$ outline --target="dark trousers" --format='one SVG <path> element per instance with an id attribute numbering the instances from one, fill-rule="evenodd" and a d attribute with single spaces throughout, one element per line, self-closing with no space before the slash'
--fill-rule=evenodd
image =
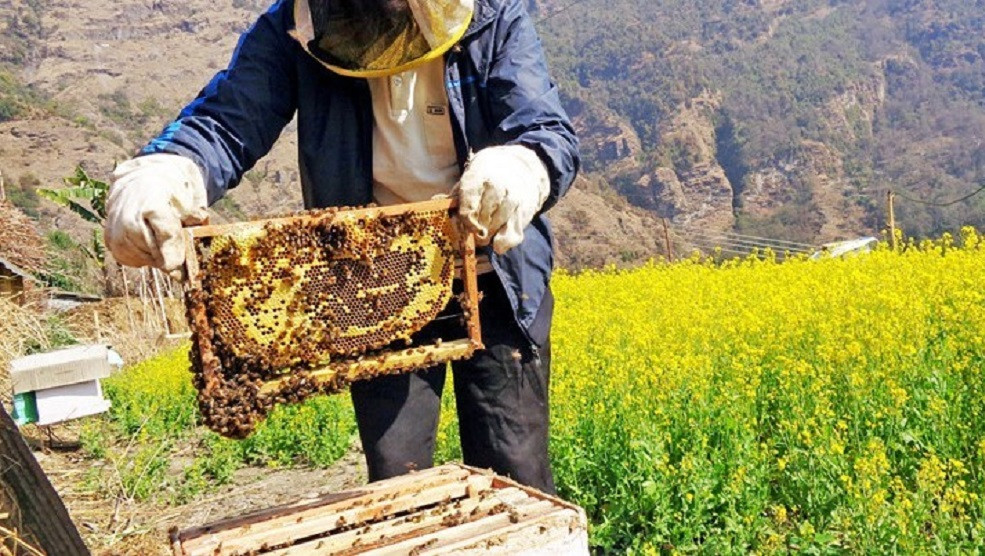
<path id="1" fill-rule="evenodd" d="M 553 311 L 553 298 L 549 291 L 531 329 L 531 335 L 540 348 L 533 348 L 515 321 L 503 288 L 493 275 L 482 275 L 479 284 L 485 296 L 480 304 L 480 319 L 485 349 L 477 351 L 470 360 L 453 362 L 452 368 L 464 464 L 488 469 L 549 493 L 556 492 L 548 457 L 548 395 L 550 368 L 549 330 Z M 440 366 L 413 373 L 376 378 L 352 384 L 351 394 L 371 482 L 432 466 L 442 393 L 446 377 L 446 366 Z M 428 335 L 441 335 L 442 326 L 436 323 L 423 331 Z"/>

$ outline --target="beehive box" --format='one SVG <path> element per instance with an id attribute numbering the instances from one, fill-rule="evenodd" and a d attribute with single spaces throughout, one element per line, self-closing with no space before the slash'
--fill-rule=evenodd
<path id="1" fill-rule="evenodd" d="M 451 221 L 452 200 L 439 200 L 395 206 L 315 211 L 292 217 L 227 225 L 189 228 L 185 269 L 189 277 L 186 304 L 193 341 L 190 355 L 203 422 L 223 436 L 246 437 L 274 405 L 298 402 L 313 394 L 338 392 L 356 380 L 417 369 L 467 357 L 481 347 L 474 240 L 471 234 L 459 234 Z M 454 337 L 436 338 L 420 337 L 422 329 L 438 317 L 461 322 Z M 453 295 L 455 279 L 460 279 L 462 292 Z"/>
<path id="2" fill-rule="evenodd" d="M 48 425 L 105 412 L 110 408 L 110 402 L 104 398 L 100 380 L 110 376 L 112 367 L 109 361 L 110 348 L 105 345 L 83 345 L 32 355 L 13 360 L 10 364 L 10 371 L 14 410 L 13 416 L 18 425 L 33 423 Z"/>
<path id="3" fill-rule="evenodd" d="M 271 555 L 290 556 L 341 554 L 382 555 L 493 554 L 555 554 L 576 555 L 588 553 L 586 517 L 583 510 L 576 506 L 484 471 L 452 464 L 372 484 L 360 489 L 275 508 L 201 527 L 171 531 L 171 545 L 175 556 L 224 555 Z"/>

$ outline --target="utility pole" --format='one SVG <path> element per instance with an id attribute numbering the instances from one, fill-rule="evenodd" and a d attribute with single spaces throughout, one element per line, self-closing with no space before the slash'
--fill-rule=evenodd
<path id="1" fill-rule="evenodd" d="M 674 255 L 671 241 L 669 232 L 669 228 L 668 223 L 666 218 L 661 218 L 662 223 L 665 243 L 665 251 L 669 262 L 674 262 Z"/>
<path id="2" fill-rule="evenodd" d="M 895 210 L 894 211 L 895 193 L 890 189 L 887 193 L 888 216 L 889 230 L 891 240 L 891 244 L 894 252 L 898 250 L 896 229 Z"/>

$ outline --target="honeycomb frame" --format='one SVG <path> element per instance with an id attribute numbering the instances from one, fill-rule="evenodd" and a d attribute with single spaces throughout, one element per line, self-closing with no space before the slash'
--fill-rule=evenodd
<path id="1" fill-rule="evenodd" d="M 223 324 L 212 293 L 217 283 L 208 272 L 212 245 L 233 243 L 231 238 L 256 237 L 258 243 L 274 231 L 293 226 L 320 226 L 325 229 L 344 223 L 351 228 L 354 222 L 368 231 L 368 242 L 381 231 L 371 223 L 423 217 L 443 212 L 449 220 L 456 205 L 453 200 L 442 199 L 383 207 L 328 209 L 286 217 L 221 225 L 208 225 L 186 228 L 186 255 L 184 268 L 187 276 L 186 310 L 193 341 L 190 356 L 200 411 L 206 425 L 220 434 L 234 438 L 245 438 L 275 405 L 301 402 L 312 395 L 338 393 L 355 381 L 391 374 L 398 374 L 469 357 L 478 349 L 482 349 L 474 235 L 451 228 L 450 221 L 440 241 L 446 241 L 455 258 L 450 262 L 452 279 L 461 279 L 462 292 L 456 297 L 462 310 L 460 339 L 418 344 L 409 335 L 398 330 L 385 346 L 347 343 L 326 362 L 306 361 L 299 365 L 286 365 L 283 360 L 263 366 L 254 366 L 229 357 L 223 340 L 233 337 L 240 341 L 232 328 Z M 257 369 L 282 368 L 288 371 L 274 375 Z M 430 300 L 436 305 L 448 299 L 439 295 Z M 443 309 L 443 305 L 420 317 L 433 316 Z M 221 286 L 231 288 L 243 282 L 234 280 Z M 286 323 L 282 335 L 290 332 L 293 323 Z M 393 246 L 395 235 L 384 232 Z M 282 251 L 270 251 L 273 255 L 290 256 Z M 335 252 L 320 255 L 331 258 Z M 404 347 L 394 346 L 401 339 Z M 370 270 L 374 263 L 367 259 Z"/>

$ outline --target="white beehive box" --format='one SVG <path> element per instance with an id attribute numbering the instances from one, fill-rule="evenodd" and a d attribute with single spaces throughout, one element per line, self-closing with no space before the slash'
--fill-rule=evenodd
<path id="1" fill-rule="evenodd" d="M 15 359 L 10 365 L 11 381 L 19 423 L 36 422 L 41 425 L 46 425 L 104 412 L 110 407 L 110 402 L 104 398 L 99 380 L 110 376 L 113 368 L 110 362 L 110 349 L 104 345 L 77 346 Z"/>
<path id="2" fill-rule="evenodd" d="M 579 507 L 485 471 L 452 464 L 371 484 L 362 488 L 229 519 L 206 526 L 171 532 L 172 549 L 176 556 L 262 555 L 307 556 L 335 554 L 386 555 L 429 555 L 446 554 L 532 556 L 561 554 L 575 556 L 588 555 L 587 523 L 584 511 Z"/>

